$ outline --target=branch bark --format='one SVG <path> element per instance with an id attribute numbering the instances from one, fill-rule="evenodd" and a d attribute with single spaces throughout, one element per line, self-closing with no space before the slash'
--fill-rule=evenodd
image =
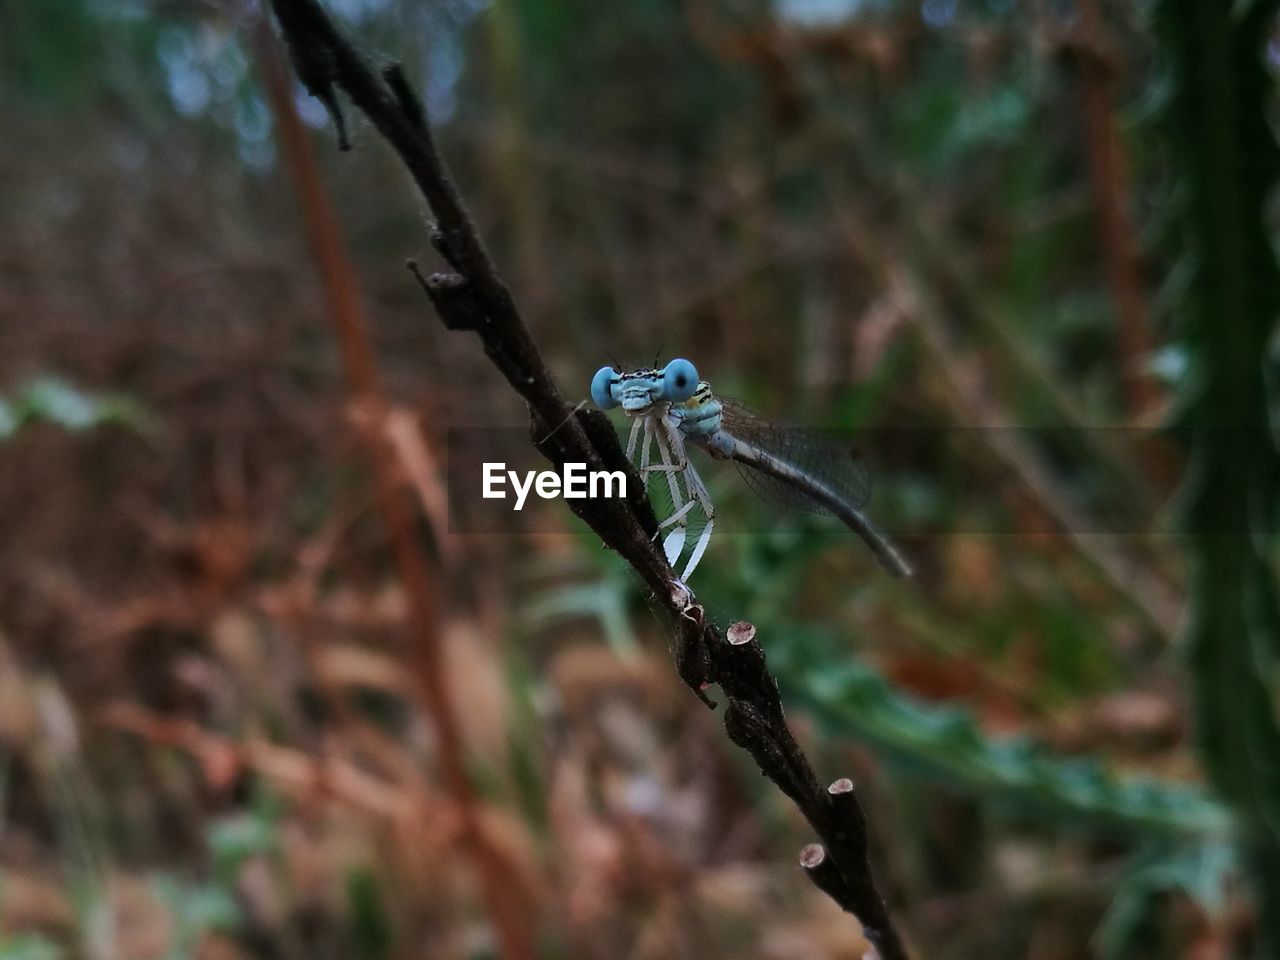
<path id="1" fill-rule="evenodd" d="M 497 272 L 435 143 L 423 107 L 396 63 L 375 72 L 340 33 L 317 0 L 270 0 L 301 81 L 332 112 L 344 150 L 346 126 L 336 91 L 344 93 L 391 145 L 411 175 L 435 218 L 431 240 L 451 269 L 425 277 L 410 263 L 447 329 L 474 331 L 491 361 L 529 405 L 533 445 L 553 464 L 586 463 L 588 469 L 624 470 L 630 475 L 630 499 L 567 500 L 574 513 L 631 565 L 670 614 L 676 627 L 675 660 L 680 679 L 709 706 L 706 688 L 718 683 L 727 700 L 724 722 L 731 740 L 751 754 L 762 772 L 795 803 L 819 837 L 837 879 L 822 889 L 858 919 L 884 960 L 904 960 L 908 955 L 875 882 L 867 856 L 867 823 L 849 780 L 836 781 L 841 790 L 824 789 L 787 726 L 780 695 L 753 626 L 739 622 L 723 632 L 708 619 L 693 593 L 677 579 L 654 537 L 658 525 L 639 478 L 622 452 L 614 427 L 602 413 L 569 405 L 552 378 L 507 286 Z"/>

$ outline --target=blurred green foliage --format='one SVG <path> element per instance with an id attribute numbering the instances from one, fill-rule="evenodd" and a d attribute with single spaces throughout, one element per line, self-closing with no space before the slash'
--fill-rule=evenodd
<path id="1" fill-rule="evenodd" d="M 1181 388 L 1178 425 L 1191 450 L 1183 515 L 1192 570 L 1187 656 L 1196 695 L 1198 741 L 1213 783 L 1241 816 L 1243 854 L 1254 870 L 1266 952 L 1280 954 L 1280 762 L 1280 706 L 1275 679 L 1280 673 L 1280 598 L 1276 583 L 1276 537 L 1280 515 L 1280 455 L 1274 418 L 1276 330 L 1280 307 L 1280 268 L 1276 260 L 1274 224 L 1268 213 L 1280 175 L 1280 158 L 1270 106 L 1275 90 L 1274 46 L 1276 3 L 1260 1 L 1238 5 L 1161 3 L 1156 11 L 1169 83 L 1164 116 L 1173 151 L 1179 193 L 1171 239 L 1188 275 L 1175 314 L 1189 364 Z"/>
<path id="2" fill-rule="evenodd" d="M 61 960 L 65 955 L 61 948 L 51 941 L 38 935 L 19 935 L 17 936 L 0 938 L 0 959 L 5 960 Z"/>
<path id="3" fill-rule="evenodd" d="M 1120 839 L 1174 842 L 1184 837 L 1194 848 L 1232 833 L 1229 811 L 1194 786 L 1138 776 L 1118 776 L 1094 759 L 1061 760 L 1027 738 L 993 738 L 983 734 L 969 710 L 927 704 L 894 688 L 876 668 L 848 655 L 848 639 L 831 626 L 800 620 L 791 608 L 756 604 L 743 616 L 755 624 L 782 686 L 785 702 L 805 709 L 830 736 L 868 743 L 906 775 L 927 778 L 957 792 L 982 798 L 997 812 L 1017 818 L 1033 818 L 1062 827 L 1091 830 Z M 554 629 L 582 617 L 596 617 L 608 636 L 619 630 L 612 613 L 622 584 L 603 580 L 589 593 L 583 585 L 546 593 L 523 612 L 530 629 Z M 788 580 L 780 565 L 750 582 L 766 582 L 782 587 Z M 621 649 L 633 649 L 635 642 L 627 639 Z"/>
<path id="4" fill-rule="evenodd" d="M 123 426 L 142 433 L 150 428 L 150 419 L 135 400 L 120 394 L 99 394 L 87 393 L 57 377 L 47 376 L 33 380 L 8 398 L 0 396 L 0 441 L 13 437 L 29 424 L 49 423 L 74 432 L 82 431 L 108 424 Z"/>

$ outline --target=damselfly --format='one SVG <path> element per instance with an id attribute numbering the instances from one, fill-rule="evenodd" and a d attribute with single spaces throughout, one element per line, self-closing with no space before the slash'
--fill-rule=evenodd
<path id="1" fill-rule="evenodd" d="M 858 454 L 851 448 L 801 428 L 770 421 L 729 400 L 716 397 L 689 360 L 674 359 L 661 369 L 648 368 L 625 372 L 603 366 L 592 379 L 591 398 L 602 410 L 620 406 L 633 421 L 626 449 L 628 459 L 636 463 L 647 483 L 653 473 L 661 476 L 671 500 L 671 511 L 659 525 L 668 562 L 674 566 L 684 551 L 691 521 L 700 510 L 703 523 L 690 552 L 680 579 L 687 579 L 701 560 L 712 535 L 716 513 L 705 485 L 685 452 L 688 443 L 700 446 L 713 458 L 734 460 L 747 484 L 764 499 L 779 506 L 827 512 L 836 516 L 863 539 L 882 565 L 895 576 L 910 576 L 911 566 L 862 511 L 870 492 L 868 473 Z"/>

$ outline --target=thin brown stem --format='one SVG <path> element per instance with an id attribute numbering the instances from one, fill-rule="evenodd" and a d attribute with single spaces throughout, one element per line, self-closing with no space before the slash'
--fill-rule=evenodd
<path id="1" fill-rule="evenodd" d="M 1116 345 L 1128 415 L 1135 420 L 1152 413 L 1160 401 L 1158 389 L 1145 367 L 1151 346 L 1147 300 L 1140 272 L 1134 228 L 1129 208 L 1129 182 L 1125 155 L 1115 118 L 1113 61 L 1104 54 L 1103 23 L 1095 0 L 1078 0 L 1083 32 L 1082 42 L 1076 45 L 1075 52 L 1079 70 L 1087 133 L 1086 142 L 1091 185 L 1096 207 L 1098 239 L 1118 324 Z"/>

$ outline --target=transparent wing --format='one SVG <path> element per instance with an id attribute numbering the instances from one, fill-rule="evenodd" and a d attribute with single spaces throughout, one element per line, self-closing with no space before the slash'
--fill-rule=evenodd
<path id="1" fill-rule="evenodd" d="M 717 397 L 722 406 L 722 428 L 742 440 L 758 446 L 827 485 L 855 508 L 863 507 L 870 497 L 871 481 L 866 465 L 852 444 L 834 435 L 828 436 L 788 423 L 769 420 L 753 412 L 738 401 Z M 735 463 L 744 482 L 765 502 L 788 512 L 827 512 L 825 507 L 794 486 L 742 463 Z"/>

